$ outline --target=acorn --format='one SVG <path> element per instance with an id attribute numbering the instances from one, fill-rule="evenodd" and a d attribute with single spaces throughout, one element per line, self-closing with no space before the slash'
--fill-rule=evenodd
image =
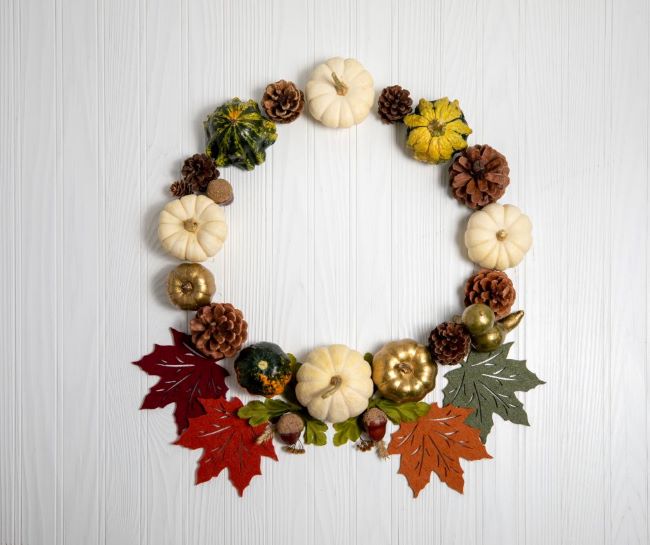
<path id="1" fill-rule="evenodd" d="M 362 419 L 363 425 L 368 435 L 372 441 L 377 442 L 382 440 L 386 432 L 387 418 L 385 413 L 381 410 L 375 407 L 367 410 L 363 415 Z"/>
<path id="2" fill-rule="evenodd" d="M 297 443 L 304 428 L 304 423 L 301 417 L 294 413 L 284 413 L 279 419 L 276 426 L 276 430 L 281 441 L 287 445 L 293 445 Z"/>

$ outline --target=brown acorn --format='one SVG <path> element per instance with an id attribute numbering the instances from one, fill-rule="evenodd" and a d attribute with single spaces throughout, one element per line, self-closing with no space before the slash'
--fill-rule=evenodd
<path id="1" fill-rule="evenodd" d="M 284 413 L 279 419 L 276 426 L 276 430 L 282 442 L 288 445 L 293 445 L 297 443 L 304 428 L 304 423 L 301 417 L 294 413 Z"/>
<path id="2" fill-rule="evenodd" d="M 380 409 L 375 407 L 367 410 L 364 414 L 362 419 L 363 425 L 368 435 L 372 441 L 377 442 L 382 440 L 386 432 L 387 418 L 385 413 Z"/>

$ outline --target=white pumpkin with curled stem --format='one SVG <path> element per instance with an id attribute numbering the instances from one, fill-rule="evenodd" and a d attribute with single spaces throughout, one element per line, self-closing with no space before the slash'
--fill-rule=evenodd
<path id="1" fill-rule="evenodd" d="M 188 195 L 179 199 L 175 199 L 169 202 L 160 213 L 158 233 L 162 245 L 165 250 L 179 259 L 194 262 L 202 262 L 215 255 L 223 247 L 228 231 L 223 209 L 211 199 L 202 195 Z"/>
<path id="2" fill-rule="evenodd" d="M 373 392 L 373 385 L 370 366 L 364 359 L 362 354 L 343 345 L 333 345 L 314 349 L 308 356 L 297 372 L 296 396 L 301 405 L 307 408 L 310 415 L 316 419 L 334 423 L 338 423 L 359 415 L 366 409 Z"/>
<path id="3" fill-rule="evenodd" d="M 528 216 L 524 214 L 515 206 L 492 203 L 470 216 L 464 238 L 469 257 L 472 261 L 485 268 L 503 270 L 513 267 L 519 264 L 532 244 L 532 225 Z"/>
<path id="4" fill-rule="evenodd" d="M 337 57 L 330 59 L 316 67 L 310 77 L 305 89 L 306 97 L 310 113 L 315 119 L 330 128 L 346 128 L 361 122 L 366 118 L 370 111 L 374 102 L 374 81 L 369 72 L 355 59 L 345 59 Z"/>

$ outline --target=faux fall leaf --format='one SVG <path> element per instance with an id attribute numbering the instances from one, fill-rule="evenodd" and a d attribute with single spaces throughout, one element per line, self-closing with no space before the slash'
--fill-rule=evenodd
<path id="1" fill-rule="evenodd" d="M 336 446 L 340 446 L 344 444 L 348 441 L 354 443 L 360 438 L 362 430 L 359 424 L 359 418 L 355 416 L 344 421 L 333 425 L 335 432 L 333 439 L 333 444 Z"/>
<path id="2" fill-rule="evenodd" d="M 239 417 L 248 420 L 250 425 L 255 426 L 267 422 L 272 419 L 276 418 L 288 412 L 301 410 L 301 406 L 278 399 L 267 399 L 264 401 L 251 401 L 245 406 L 240 409 L 238 413 Z"/>
<path id="3" fill-rule="evenodd" d="M 205 414 L 191 419 L 188 427 L 175 443 L 190 449 L 203 449 L 203 454 L 199 460 L 196 476 L 196 485 L 218 476 L 222 470 L 227 468 L 230 480 L 241 496 L 253 477 L 261 474 L 260 464 L 262 455 L 278 461 L 271 438 L 257 445 L 257 438 L 264 433 L 266 425 L 250 426 L 246 420 L 239 417 L 236 412 L 244 405 L 238 398 L 222 399 L 199 399 L 205 410 Z"/>
<path id="4" fill-rule="evenodd" d="M 171 328 L 174 345 L 154 345 L 154 351 L 133 363 L 150 375 L 160 376 L 160 380 L 153 386 L 143 400 L 141 409 L 152 409 L 164 407 L 172 403 L 176 404 L 174 415 L 179 436 L 188 426 L 188 419 L 206 414 L 198 398 L 213 399 L 224 397 L 227 391 L 225 380 L 229 373 L 214 360 L 205 357 L 197 352 L 192 346 L 190 336 Z"/>
<path id="5" fill-rule="evenodd" d="M 472 351 L 467 359 L 459 368 L 446 373 L 447 385 L 443 390 L 444 396 L 443 403 L 475 409 L 466 421 L 469 425 L 479 429 L 484 443 L 493 425 L 493 414 L 497 414 L 505 420 L 524 425 L 529 425 L 528 418 L 522 404 L 514 394 L 518 391 L 524 392 L 544 383 L 533 373 L 527 369 L 525 360 L 516 360 L 506 358 L 513 343 L 506 343 L 493 352 L 485 353 Z"/>
<path id="6" fill-rule="evenodd" d="M 392 434 L 387 453 L 400 455 L 400 472 L 406 477 L 415 497 L 429 483 L 431 472 L 435 472 L 441 480 L 451 488 L 462 494 L 464 485 L 463 470 L 460 464 L 460 458 L 468 460 L 477 460 L 491 458 L 480 440 L 478 430 L 464 423 L 472 409 L 457 407 L 450 405 L 441 408 L 434 402 L 428 413 L 414 422 L 402 422 L 399 429 Z"/>

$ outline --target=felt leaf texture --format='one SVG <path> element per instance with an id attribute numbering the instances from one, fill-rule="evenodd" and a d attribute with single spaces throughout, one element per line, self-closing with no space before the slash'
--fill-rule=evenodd
<path id="1" fill-rule="evenodd" d="M 400 455 L 400 473 L 404 475 L 416 498 L 429 481 L 431 473 L 435 472 L 441 480 L 451 488 L 462 494 L 464 485 L 463 470 L 460 464 L 460 458 L 468 460 L 477 460 L 491 458 L 480 439 L 478 430 L 464 423 L 472 409 L 457 407 L 450 405 L 441 408 L 436 404 L 432 404 L 428 413 L 414 422 L 403 422 L 398 430 L 392 434 L 387 452 Z"/>
<path id="2" fill-rule="evenodd" d="M 154 351 L 133 363 L 150 375 L 155 375 L 161 378 L 149 391 L 142 402 L 141 409 L 150 409 L 161 408 L 175 402 L 174 416 L 179 436 L 187 428 L 189 419 L 206 413 L 198 398 L 213 399 L 224 397 L 228 389 L 224 381 L 229 373 L 214 360 L 206 358 L 198 353 L 192 346 L 190 336 L 171 328 L 173 345 L 169 346 L 154 345 Z"/>
<path id="3" fill-rule="evenodd" d="M 524 392 L 544 383 L 533 373 L 527 369 L 525 360 L 507 359 L 512 343 L 506 343 L 493 352 L 486 353 L 472 352 L 460 368 L 452 370 L 445 375 L 449 383 L 443 390 L 444 396 L 443 403 L 475 409 L 467 419 L 468 424 L 479 429 L 481 433 L 481 439 L 484 443 L 493 426 L 493 415 L 497 414 L 505 420 L 524 425 L 529 425 L 528 418 L 522 404 L 514 394 L 518 391 Z"/>
<path id="4" fill-rule="evenodd" d="M 249 421 L 250 425 L 255 426 L 267 422 L 271 419 L 276 418 L 288 412 L 301 410 L 300 406 L 277 399 L 266 399 L 264 402 L 260 401 L 252 401 L 238 411 L 238 416 Z"/>
<path id="5" fill-rule="evenodd" d="M 305 428 L 303 436 L 305 444 L 312 444 L 318 446 L 324 446 L 327 442 L 327 438 L 326 433 L 327 429 L 327 425 L 321 421 L 308 416 L 309 417 L 304 417 L 305 421 Z"/>
<path id="6" fill-rule="evenodd" d="M 199 461 L 196 476 L 196 485 L 218 476 L 224 468 L 228 470 L 230 480 L 241 496 L 253 477 L 261 474 L 260 464 L 262 455 L 278 461 L 271 439 L 257 445 L 256 440 L 265 430 L 266 425 L 250 426 L 247 421 L 238 417 L 237 413 L 243 404 L 237 397 L 230 400 L 222 399 L 203 399 L 199 400 L 205 410 L 205 414 L 191 419 L 188 427 L 175 443 L 190 449 L 204 449 Z"/>
<path id="7" fill-rule="evenodd" d="M 429 412 L 429 404 L 422 402 L 414 402 L 398 403 L 385 398 L 376 398 L 373 405 L 383 411 L 389 420 L 395 424 L 399 424 L 402 422 L 414 421 Z"/>
<path id="8" fill-rule="evenodd" d="M 359 439 L 362 431 L 359 425 L 358 417 L 352 417 L 340 423 L 334 424 L 335 433 L 333 437 L 333 444 L 336 446 L 340 446 L 349 441 L 353 443 Z"/>

